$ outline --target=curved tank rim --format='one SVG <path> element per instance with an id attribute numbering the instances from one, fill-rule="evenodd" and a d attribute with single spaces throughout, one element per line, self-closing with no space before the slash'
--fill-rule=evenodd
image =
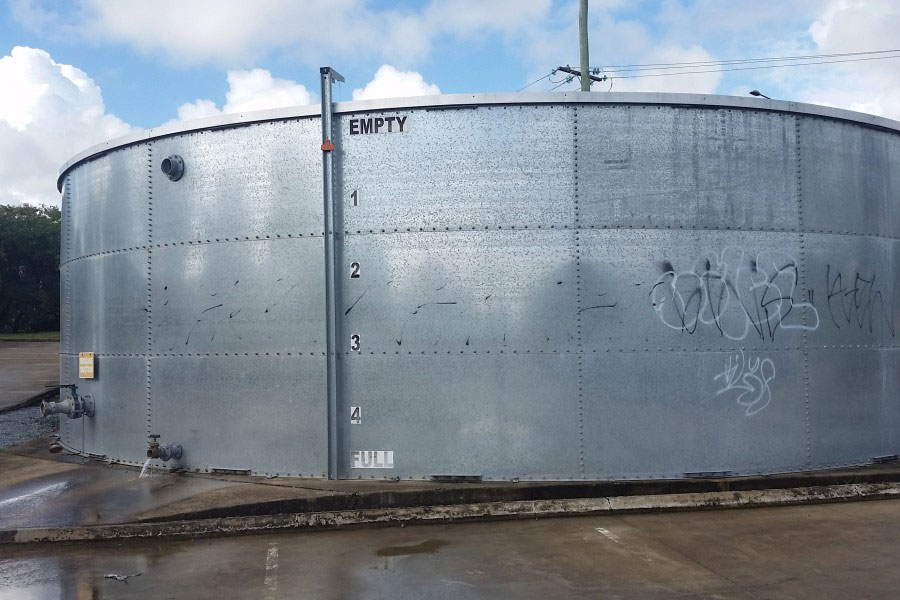
<path id="1" fill-rule="evenodd" d="M 744 109 L 807 115 L 848 121 L 871 127 L 900 132 L 900 121 L 866 113 L 798 102 L 750 97 L 701 94 L 647 92 L 567 92 L 507 93 L 452 94 L 341 102 L 335 103 L 335 114 L 347 114 L 388 110 L 503 105 L 568 104 L 657 105 Z M 61 166 L 56 188 L 61 191 L 64 178 L 70 170 L 82 163 L 123 147 L 184 133 L 235 127 L 257 123 L 319 116 L 321 111 L 320 104 L 308 105 L 228 114 L 188 121 L 171 123 L 159 127 L 143 130 L 97 144 L 75 155 Z"/>

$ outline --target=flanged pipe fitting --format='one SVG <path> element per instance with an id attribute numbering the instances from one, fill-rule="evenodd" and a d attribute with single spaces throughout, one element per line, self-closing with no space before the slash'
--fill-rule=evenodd
<path id="1" fill-rule="evenodd" d="M 177 181 L 182 177 L 184 170 L 184 160 L 178 155 L 171 155 L 162 160 L 161 167 L 162 172 L 172 181 Z"/>
<path id="2" fill-rule="evenodd" d="M 58 402 L 49 402 L 45 401 L 41 403 L 40 408 L 41 414 L 45 417 L 55 414 L 64 414 L 71 419 L 76 419 L 83 416 L 94 417 L 94 403 L 91 395 L 80 396 L 73 392 L 73 394 Z"/>
<path id="3" fill-rule="evenodd" d="M 166 462 L 171 459 L 180 459 L 183 453 L 181 445 L 176 443 L 165 444 L 161 445 L 158 441 L 160 436 L 157 434 L 151 434 L 147 454 L 147 458 L 154 459 L 158 459 Z"/>

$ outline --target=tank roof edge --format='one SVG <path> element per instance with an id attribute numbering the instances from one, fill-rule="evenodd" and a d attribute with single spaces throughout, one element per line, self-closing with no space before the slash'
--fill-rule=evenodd
<path id="1" fill-rule="evenodd" d="M 659 105 L 690 107 L 730 108 L 797 114 L 842 120 L 900 133 L 900 121 L 866 113 L 812 104 L 762 98 L 701 94 L 645 92 L 570 92 L 453 94 L 339 102 L 334 104 L 337 115 L 390 110 L 499 105 L 566 104 Z M 320 115 L 320 105 L 310 105 L 228 114 L 182 122 L 174 122 L 155 128 L 145 129 L 97 144 L 75 155 L 60 167 L 56 188 L 61 191 L 64 178 L 69 171 L 79 164 L 120 148 L 152 140 L 185 133 L 236 127 L 255 123 L 313 117 Z"/>

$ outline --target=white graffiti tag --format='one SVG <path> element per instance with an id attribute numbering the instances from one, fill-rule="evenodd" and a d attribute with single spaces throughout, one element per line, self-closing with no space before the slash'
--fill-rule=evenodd
<path id="1" fill-rule="evenodd" d="M 772 399 L 772 392 L 769 384 L 775 377 L 775 367 L 773 362 L 770 358 L 745 357 L 743 350 L 738 353 L 728 355 L 725 368 L 721 373 L 714 377 L 714 381 L 721 381 L 722 388 L 717 391 L 717 396 L 737 389 L 740 393 L 736 398 L 736 402 L 740 405 L 746 407 L 745 416 L 751 416 L 758 413 L 767 407 Z"/>
<path id="2" fill-rule="evenodd" d="M 650 293 L 653 306 L 661 321 L 670 328 L 693 334 L 700 325 L 714 326 L 723 337 L 734 340 L 742 340 L 751 335 L 757 336 L 762 340 L 774 340 L 778 329 L 816 330 L 819 325 L 818 311 L 811 303 L 798 301 L 797 296 L 798 265 L 796 260 L 786 253 L 777 251 L 763 251 L 752 258 L 739 248 L 726 248 L 720 254 L 710 253 L 697 260 L 692 268 L 678 272 L 669 261 L 663 262 L 663 273 L 654 285 Z"/>

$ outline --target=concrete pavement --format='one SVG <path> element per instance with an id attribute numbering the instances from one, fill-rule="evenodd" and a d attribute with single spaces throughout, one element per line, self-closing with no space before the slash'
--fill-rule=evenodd
<path id="1" fill-rule="evenodd" d="M 47 452 L 50 438 L 40 438 L 30 443 L 0 452 L 0 543 L 172 536 L 190 537 L 264 531 L 337 527 L 363 524 L 533 517 L 572 514 L 680 510 L 845 501 L 851 499 L 900 497 L 900 467 L 897 463 L 824 472 L 775 476 L 616 482 L 492 482 L 451 484 L 420 481 L 359 480 L 343 481 L 192 474 L 161 472 L 143 478 L 135 468 Z"/>
<path id="2" fill-rule="evenodd" d="M 896 597 L 900 582 L 897 541 L 900 530 L 900 500 L 739 510 L 591 516 L 570 518 L 332 531 L 193 540 L 145 540 L 113 543 L 0 546 L 0 599 L 111 598 L 271 599 L 290 598 L 343 599 L 403 599 L 584 598 L 847 599 Z M 106 575 L 126 576 L 124 582 Z"/>
<path id="3" fill-rule="evenodd" d="M 0 413 L 23 406 L 36 396 L 47 393 L 46 385 L 54 385 L 59 383 L 59 342 L 0 342 Z"/>

